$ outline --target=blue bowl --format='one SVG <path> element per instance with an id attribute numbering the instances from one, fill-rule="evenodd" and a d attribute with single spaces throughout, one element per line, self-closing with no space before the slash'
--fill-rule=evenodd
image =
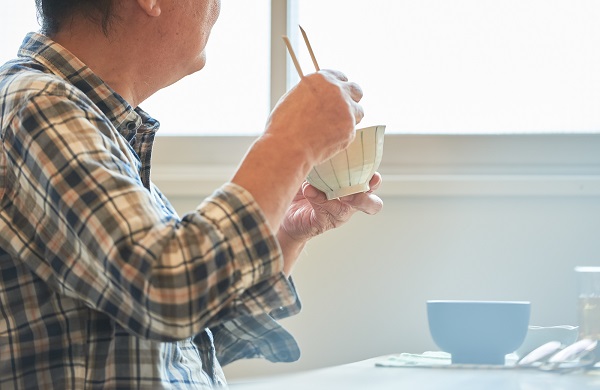
<path id="1" fill-rule="evenodd" d="M 513 352 L 521 346 L 527 334 L 530 315 L 530 302 L 514 301 L 436 301 L 427 301 L 427 310 L 430 333 L 437 346 L 442 350 L 451 354 L 452 364 L 474 364 L 501 365 L 505 364 L 505 355 Z"/>

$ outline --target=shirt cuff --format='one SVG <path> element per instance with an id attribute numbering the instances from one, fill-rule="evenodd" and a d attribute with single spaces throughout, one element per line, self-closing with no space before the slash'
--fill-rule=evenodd
<path id="1" fill-rule="evenodd" d="M 237 315 L 212 328 L 217 357 L 221 365 L 226 365 L 240 359 L 263 358 L 273 362 L 292 362 L 298 360 L 300 356 L 300 350 L 294 338 L 277 320 L 298 313 L 302 307 L 292 280 L 283 278 L 274 280 L 274 284 L 264 283 L 257 285 L 255 291 L 248 291 L 248 295 L 261 294 L 277 294 L 283 283 L 294 295 L 295 299 L 292 304 L 275 308 L 270 313 L 250 314 L 239 314 L 251 312 L 247 302 L 253 302 L 254 299 L 245 300 L 241 299 L 236 311 Z"/>
<path id="2" fill-rule="evenodd" d="M 242 290 L 236 298 L 216 315 L 217 320 L 209 326 L 215 337 L 215 346 L 220 363 L 224 365 L 242 358 L 263 358 L 276 362 L 296 361 L 299 357 L 300 352 L 295 339 L 276 321 L 300 312 L 301 306 L 293 281 L 283 275 L 283 259 L 278 240 L 266 220 L 260 208 L 250 193 L 241 187 L 228 182 L 198 207 L 198 212 L 218 226 L 232 251 L 232 258 L 236 272 L 241 272 Z"/>

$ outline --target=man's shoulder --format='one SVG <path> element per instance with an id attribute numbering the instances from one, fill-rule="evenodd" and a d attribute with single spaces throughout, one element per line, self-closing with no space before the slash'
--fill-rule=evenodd
<path id="1" fill-rule="evenodd" d="M 48 71 L 40 65 L 30 62 L 16 60 L 5 63 L 0 69 L 0 99 L 3 101 L 15 99 L 20 100 L 24 98 L 30 99 L 38 95 L 65 95 L 73 92 L 73 86 L 59 76 Z"/>
<path id="2" fill-rule="evenodd" d="M 76 101 L 80 101 L 82 98 L 79 91 L 72 85 L 59 76 L 46 70 L 38 64 L 16 60 L 7 63 L 0 67 L 0 106 L 2 106 L 2 111 L 0 114 L 0 132 L 4 132 L 5 128 L 18 113 L 29 109 L 36 112 L 35 105 L 44 99 L 53 99 L 57 97 L 67 100 Z M 48 107 L 52 105 L 50 101 L 42 105 Z"/>

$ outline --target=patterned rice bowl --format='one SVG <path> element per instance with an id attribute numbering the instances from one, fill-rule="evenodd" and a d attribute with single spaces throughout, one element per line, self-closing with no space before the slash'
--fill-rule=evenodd
<path id="1" fill-rule="evenodd" d="M 307 181 L 312 185 L 325 193 L 328 199 L 333 199 L 369 190 L 369 181 L 378 168 L 382 160 L 384 139 L 385 125 L 378 125 L 357 129 L 355 138 L 348 148 L 340 152 L 330 159 L 314 167 L 307 177 Z"/>

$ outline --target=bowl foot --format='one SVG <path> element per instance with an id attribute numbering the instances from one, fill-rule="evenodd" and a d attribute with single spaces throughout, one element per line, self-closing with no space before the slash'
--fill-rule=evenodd
<path id="1" fill-rule="evenodd" d="M 329 200 L 357 193 L 365 192 L 370 189 L 368 183 L 358 184 L 352 186 L 335 189 L 329 192 L 326 192 L 327 198 Z"/>
<path id="2" fill-rule="evenodd" d="M 505 355 L 500 355 L 466 354 L 451 354 L 451 364 L 467 364 L 490 365 L 505 365 Z"/>

